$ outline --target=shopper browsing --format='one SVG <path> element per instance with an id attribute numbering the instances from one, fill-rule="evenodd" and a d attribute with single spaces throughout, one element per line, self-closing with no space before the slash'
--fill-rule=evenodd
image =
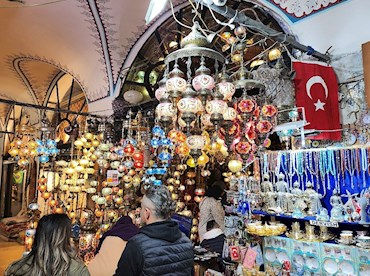
<path id="1" fill-rule="evenodd" d="M 115 275 L 123 276 L 150 275 L 171 275 L 186 276 L 192 274 L 194 262 L 194 255 L 191 241 L 180 231 L 177 223 L 170 220 L 170 217 L 175 210 L 176 204 L 171 198 L 171 195 L 166 186 L 150 186 L 146 191 L 141 202 L 141 218 L 143 226 L 140 230 L 138 234 L 128 241 L 127 245 L 119 261 L 117 270 Z"/>
<path id="2" fill-rule="evenodd" d="M 224 230 L 224 222 L 225 212 L 221 203 L 220 199 L 224 191 L 218 186 L 212 186 L 207 189 L 205 196 L 202 200 L 199 205 L 200 212 L 199 213 L 199 227 L 198 231 L 199 231 L 200 242 L 202 242 L 204 238 L 204 235 L 207 231 L 206 227 L 208 221 L 214 220 L 219 226 L 222 231 Z"/>
<path id="3" fill-rule="evenodd" d="M 213 220 L 212 220 L 207 223 L 207 232 L 203 235 L 204 239 L 200 245 L 206 249 L 220 254 L 221 257 L 222 255 L 223 248 L 225 236 L 222 230 L 220 229 L 218 224 Z"/>
<path id="4" fill-rule="evenodd" d="M 220 229 L 218 224 L 213 220 L 207 222 L 207 231 L 204 235 L 204 238 L 200 245 L 204 248 L 210 251 L 218 253 L 217 264 L 218 262 L 218 268 L 223 272 L 222 255 L 225 238 L 224 232 Z"/>
<path id="5" fill-rule="evenodd" d="M 88 276 L 90 275 L 86 266 L 78 259 L 77 254 L 70 241 L 71 235 L 71 222 L 67 215 L 63 214 L 53 214 L 42 217 L 38 224 L 31 252 L 19 260 L 10 265 L 5 272 L 5 276 L 17 275 L 42 276 L 49 276 L 47 275 L 60 276 L 64 275 L 73 276 Z"/>
<path id="6" fill-rule="evenodd" d="M 133 224 L 132 219 L 128 216 L 122 216 L 114 225 L 114 226 L 101 237 L 95 256 L 88 266 L 89 271 L 91 276 L 110 276 L 114 274 L 117 268 L 118 262 L 120 258 L 122 253 L 126 246 L 128 240 L 137 234 L 139 231 L 138 227 Z"/>

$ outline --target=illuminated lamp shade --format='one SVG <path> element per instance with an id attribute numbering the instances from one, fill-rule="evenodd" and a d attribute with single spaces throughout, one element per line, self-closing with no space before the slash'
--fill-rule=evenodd
<path id="1" fill-rule="evenodd" d="M 243 165 L 241 161 L 236 159 L 232 159 L 234 160 L 230 160 L 228 164 L 228 169 L 229 167 L 230 171 L 234 173 L 237 172 L 241 171 L 242 167 L 242 165 Z"/>
<path id="2" fill-rule="evenodd" d="M 186 90 L 187 84 L 186 80 L 181 76 L 184 76 L 183 72 L 178 68 L 178 64 L 176 62 L 173 69 L 170 73 L 170 77 L 166 82 L 166 89 L 169 93 L 170 97 L 175 98 L 179 96 Z"/>
<path id="3" fill-rule="evenodd" d="M 205 144 L 205 140 L 203 136 L 201 135 L 191 135 L 186 139 L 186 143 L 191 150 L 202 150 L 204 148 Z"/>
<path id="4" fill-rule="evenodd" d="M 190 168 L 194 168 L 196 164 L 195 165 L 195 161 L 194 158 L 189 158 L 186 163 Z"/>
<path id="5" fill-rule="evenodd" d="M 202 89 L 212 90 L 215 86 L 215 82 L 213 77 L 206 73 L 209 73 L 209 69 L 203 66 L 204 62 L 199 69 L 197 71 L 197 76 L 193 78 L 192 84 L 195 90 L 198 91 Z"/>
<path id="6" fill-rule="evenodd" d="M 149 75 L 149 83 L 153 85 L 157 82 L 158 78 L 158 72 L 154 70 L 152 70 Z"/>
<path id="7" fill-rule="evenodd" d="M 218 92 L 224 96 L 224 100 L 231 100 L 231 99 L 234 94 L 236 89 L 234 85 L 234 84 L 231 83 L 226 81 L 227 80 L 223 80 L 223 81 L 217 84 L 217 86 Z"/>
<path id="8" fill-rule="evenodd" d="M 160 103 L 156 108 L 156 112 L 159 118 L 160 117 L 172 117 L 176 115 L 176 111 L 173 107 L 173 104 L 170 102 L 166 102 L 164 103 Z"/>
<path id="9" fill-rule="evenodd" d="M 265 63 L 263 60 L 254 60 L 250 65 L 251 69 L 252 68 L 256 67 Z"/>
<path id="10" fill-rule="evenodd" d="M 169 96 L 169 95 L 165 87 L 163 86 L 161 87 L 159 87 L 155 92 L 155 96 L 158 101 L 161 101 L 161 99 L 166 98 L 170 97 Z"/>
<path id="11" fill-rule="evenodd" d="M 134 146 L 130 143 L 128 143 L 124 148 L 123 150 L 126 155 L 131 156 L 135 151 L 135 150 Z"/>
<path id="12" fill-rule="evenodd" d="M 139 71 L 137 72 L 135 77 L 135 81 L 140 83 L 144 83 L 145 72 L 141 70 L 142 71 Z"/>
<path id="13" fill-rule="evenodd" d="M 135 161 L 134 163 L 134 167 L 137 169 L 139 169 L 143 168 L 144 164 L 143 161 Z"/>
<path id="14" fill-rule="evenodd" d="M 209 161 L 210 160 L 208 156 L 203 152 L 201 156 L 198 158 L 198 162 L 197 162 L 199 166 L 205 166 Z"/>
<path id="15" fill-rule="evenodd" d="M 178 101 L 177 106 L 180 112 L 185 112 L 194 113 L 194 114 L 198 112 L 199 110 L 199 103 L 197 99 L 195 98 L 183 98 Z"/>
<path id="16" fill-rule="evenodd" d="M 174 48 L 178 47 L 178 43 L 175 41 L 170 41 L 169 46 L 170 48 Z"/>
<path id="17" fill-rule="evenodd" d="M 242 56 L 241 53 L 235 53 L 237 54 L 232 54 L 231 57 L 231 61 L 234 63 L 238 63 L 242 60 Z"/>
<path id="18" fill-rule="evenodd" d="M 231 107 L 228 107 L 226 111 L 223 115 L 224 119 L 230 121 L 232 121 L 237 117 L 237 113 L 235 109 Z"/>
<path id="19" fill-rule="evenodd" d="M 123 96 L 124 100 L 130 103 L 131 104 L 136 104 L 140 103 L 143 99 L 144 98 L 143 94 L 135 90 L 128 90 L 130 91 L 126 91 Z"/>
<path id="20" fill-rule="evenodd" d="M 141 152 L 135 152 L 132 156 L 132 158 L 136 161 L 143 161 L 144 159 L 144 154 Z"/>
<path id="21" fill-rule="evenodd" d="M 211 100 L 213 101 L 209 101 L 206 105 L 206 109 L 207 113 L 211 114 L 224 114 L 227 109 L 228 108 L 227 103 L 222 100 Z"/>
<path id="22" fill-rule="evenodd" d="M 270 61 L 273 61 L 279 59 L 281 56 L 281 51 L 279 49 L 275 48 L 271 50 L 270 50 L 268 54 L 268 57 Z"/>
<path id="23" fill-rule="evenodd" d="M 203 196 L 205 193 L 205 189 L 203 188 L 196 188 L 194 192 L 195 194 L 195 195 L 199 196 Z"/>
<path id="24" fill-rule="evenodd" d="M 164 77 L 159 81 L 159 87 L 155 92 L 155 96 L 158 101 L 161 101 L 163 99 L 168 99 L 169 95 L 166 89 L 166 83 L 167 79 L 168 78 Z"/>
<path id="25" fill-rule="evenodd" d="M 213 124 L 210 119 L 211 115 L 206 113 L 202 113 L 204 114 L 201 114 L 201 123 L 205 126 L 212 126 Z"/>
<path id="26" fill-rule="evenodd" d="M 238 37 L 242 38 L 245 37 L 246 33 L 246 28 L 243 26 L 238 26 L 238 27 L 234 29 L 234 34 Z"/>

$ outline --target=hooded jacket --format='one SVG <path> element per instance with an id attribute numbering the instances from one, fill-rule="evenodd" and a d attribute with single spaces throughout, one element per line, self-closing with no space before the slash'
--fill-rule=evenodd
<path id="1" fill-rule="evenodd" d="M 191 241 L 180 231 L 177 223 L 169 220 L 149 224 L 143 227 L 136 236 L 129 240 L 119 262 L 115 275 L 121 276 L 137 276 L 142 275 L 149 276 L 180 275 L 187 276 L 192 274 L 194 263 L 194 255 Z"/>
<path id="2" fill-rule="evenodd" d="M 104 234 L 100 240 L 100 243 L 97 249 L 97 253 L 92 261 L 88 265 L 88 269 L 91 276 L 112 276 L 116 271 L 118 262 L 124 250 L 128 240 L 139 232 L 139 228 L 134 225 L 131 218 L 127 216 L 122 216 L 116 223 L 112 228 Z"/>

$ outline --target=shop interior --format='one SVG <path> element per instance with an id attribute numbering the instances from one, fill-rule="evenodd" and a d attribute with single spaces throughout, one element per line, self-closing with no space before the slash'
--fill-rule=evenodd
<path id="1" fill-rule="evenodd" d="M 370 275 L 370 131 L 370 33 L 359 31 L 357 41 L 337 32 L 325 36 L 325 31 L 312 28 L 322 25 L 322 20 L 341 20 L 347 9 L 359 14 L 356 23 L 369 21 L 360 11 L 370 7 L 365 1 L 318 1 L 309 8 L 299 1 L 173 0 L 163 1 L 163 9 L 156 13 L 160 1 L 140 1 L 134 9 L 129 1 L 10 1 L 0 0 L 1 37 L 5 38 L 0 49 L 0 193 L 0 274 L 12 262 L 31 250 L 38 221 L 42 216 L 54 213 L 67 214 L 72 223 L 72 238 L 84 263 L 88 264 L 92 259 L 100 238 L 124 214 L 140 227 L 140 198 L 146 185 L 166 185 L 177 207 L 173 218 L 194 244 L 196 275 Z M 199 207 L 208 189 L 217 181 L 222 182 L 225 234 L 222 256 L 223 268 L 213 263 L 220 256 L 201 247 L 198 231 Z M 318 46 L 308 43 L 315 36 Z"/>

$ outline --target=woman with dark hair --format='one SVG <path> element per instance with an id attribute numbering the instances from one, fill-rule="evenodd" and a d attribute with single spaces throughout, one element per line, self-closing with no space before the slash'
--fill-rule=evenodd
<path id="1" fill-rule="evenodd" d="M 118 262 L 126 246 L 128 240 L 135 236 L 139 232 L 139 228 L 133 224 L 131 217 L 127 216 L 122 216 L 110 230 L 108 231 L 101 237 L 100 242 L 96 251 L 96 255 L 88 266 L 89 271 L 91 276 L 103 276 L 105 275 L 110 276 L 114 274 L 117 268 Z"/>
<path id="2" fill-rule="evenodd" d="M 207 222 L 214 220 L 219 226 L 222 231 L 224 230 L 224 222 L 225 212 L 221 203 L 220 200 L 221 197 L 224 192 L 219 186 L 215 185 L 208 188 L 205 194 L 205 196 L 202 200 L 199 205 L 200 212 L 199 213 L 199 226 L 198 230 L 201 243 L 204 239 L 204 235 L 207 231 Z"/>
<path id="3" fill-rule="evenodd" d="M 86 266 L 78 259 L 77 254 L 72 245 L 70 240 L 71 236 L 71 222 L 67 215 L 63 214 L 52 214 L 42 217 L 38 224 L 31 252 L 9 266 L 5 272 L 5 276 L 17 275 L 32 276 L 47 276 L 52 275 L 69 276 L 90 276 Z"/>

